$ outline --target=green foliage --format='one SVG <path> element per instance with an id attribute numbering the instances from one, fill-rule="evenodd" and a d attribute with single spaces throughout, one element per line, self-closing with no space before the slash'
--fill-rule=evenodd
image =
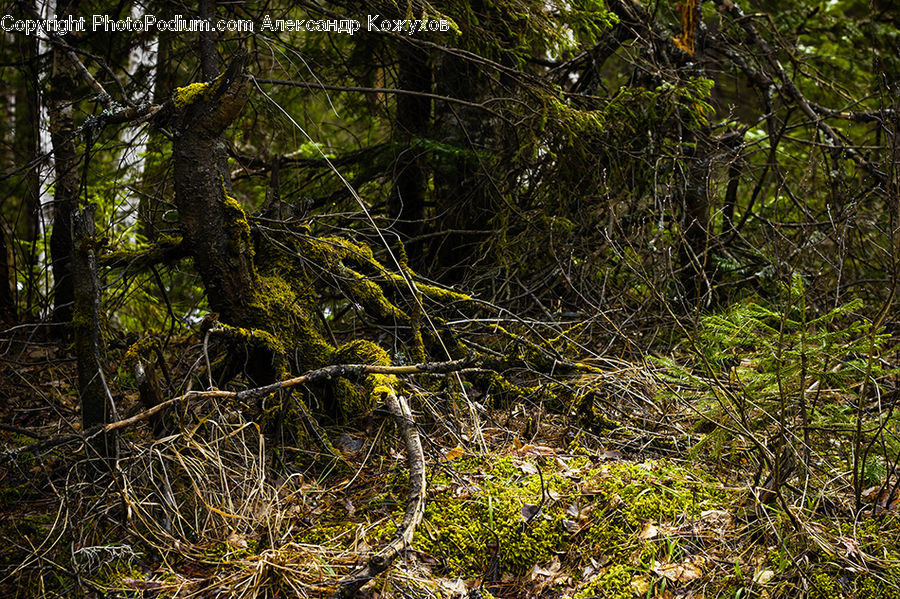
<path id="1" fill-rule="evenodd" d="M 874 341 L 874 350 L 879 353 L 885 348 L 889 335 L 871 331 L 870 323 L 856 316 L 862 306 L 862 300 L 856 300 L 812 318 L 803 307 L 802 290 L 792 289 L 794 301 L 781 310 L 753 300 L 731 306 L 723 313 L 710 315 L 702 319 L 699 331 L 699 346 L 703 352 L 703 357 L 715 375 L 727 375 L 731 369 L 735 378 L 740 381 L 744 392 L 755 397 L 778 397 L 780 393 L 795 394 L 815 383 L 828 388 L 836 387 L 846 390 L 859 382 L 865 369 L 870 341 Z M 877 365 L 874 374 L 878 376 L 885 374 L 884 367 Z"/>

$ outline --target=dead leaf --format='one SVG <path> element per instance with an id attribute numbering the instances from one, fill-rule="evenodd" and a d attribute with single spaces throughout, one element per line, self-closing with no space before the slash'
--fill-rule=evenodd
<path id="1" fill-rule="evenodd" d="M 686 583 L 701 577 L 702 575 L 702 570 L 697 564 L 686 561 L 678 564 L 662 564 L 655 561 L 652 571 L 656 574 L 674 582 Z"/>
<path id="2" fill-rule="evenodd" d="M 552 448 L 547 446 L 537 445 L 532 445 L 528 444 L 521 447 L 518 451 L 522 454 L 541 456 L 548 455 L 554 455 L 556 451 Z"/>
<path id="3" fill-rule="evenodd" d="M 549 562 L 543 565 L 535 564 L 529 573 L 529 580 L 535 580 L 538 576 L 551 577 L 559 573 L 561 566 L 559 559 L 554 556 Z"/>
<path id="4" fill-rule="evenodd" d="M 759 571 L 754 575 L 753 582 L 757 584 L 764 585 L 771 581 L 775 575 L 774 571 L 766 569 Z"/>
<path id="5" fill-rule="evenodd" d="M 347 434 L 342 434 L 334 445 L 344 454 L 356 454 L 364 447 L 364 441 L 360 439 L 357 439 Z"/>
<path id="6" fill-rule="evenodd" d="M 158 590 L 164 587 L 166 583 L 155 581 L 149 581 L 131 578 L 122 578 L 120 581 L 123 585 L 137 590 L 146 591 Z"/>
<path id="7" fill-rule="evenodd" d="M 644 540 L 648 540 L 656 537 L 659 533 L 659 528 L 655 525 L 651 523 L 646 523 L 643 528 L 639 536 L 640 539 Z"/>
<path id="8" fill-rule="evenodd" d="M 528 522 L 538 515 L 540 511 L 540 507 L 536 505 L 532 504 L 524 504 L 521 509 L 521 515 L 524 521 Z"/>
<path id="9" fill-rule="evenodd" d="M 630 585 L 633 594 L 639 596 L 646 596 L 650 588 L 651 584 L 649 577 L 643 576 L 639 576 L 632 578 Z"/>
<path id="10" fill-rule="evenodd" d="M 575 520 L 584 520 L 591 511 L 594 506 L 588 505 L 581 506 L 576 503 L 572 504 L 566 508 L 566 516 L 567 516 Z"/>
<path id="11" fill-rule="evenodd" d="M 580 526 L 573 520 L 566 519 L 562 521 L 562 525 L 565 531 L 570 534 L 575 534 L 580 530 Z"/>
<path id="12" fill-rule="evenodd" d="M 526 474 L 533 475 L 538 475 L 538 471 L 537 467 L 532 464 L 528 462 L 524 462 L 519 464 L 519 468 Z"/>
<path id="13" fill-rule="evenodd" d="M 725 528 L 731 525 L 732 521 L 732 514 L 726 510 L 706 510 L 701 512 L 701 516 L 700 519 L 703 523 L 713 527 L 721 528 Z"/>
<path id="14" fill-rule="evenodd" d="M 445 457 L 448 461 L 452 461 L 457 459 L 461 457 L 465 454 L 465 450 L 460 444 L 458 446 L 449 450 L 445 453 Z"/>
<path id="15" fill-rule="evenodd" d="M 441 587 L 449 592 L 450 596 L 467 596 L 467 589 L 464 582 L 461 578 L 453 579 L 455 580 L 438 578 L 437 581 Z"/>
<path id="16" fill-rule="evenodd" d="M 415 551 L 414 554 L 417 558 L 420 563 L 426 565 L 436 565 L 440 564 L 440 560 L 429 554 L 421 551 Z"/>
<path id="17" fill-rule="evenodd" d="M 839 541 L 846 551 L 848 556 L 861 561 L 863 558 L 858 542 L 854 539 L 846 537 L 839 537 Z"/>

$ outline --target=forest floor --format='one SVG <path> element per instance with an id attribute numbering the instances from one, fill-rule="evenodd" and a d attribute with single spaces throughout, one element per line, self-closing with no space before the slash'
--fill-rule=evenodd
<path id="1" fill-rule="evenodd" d="M 410 395 L 423 438 L 427 470 L 427 510 L 409 551 L 383 575 L 362 589 L 362 597 L 571 597 L 577 599 L 803 597 L 900 597 L 900 521 L 886 483 L 866 491 L 864 509 L 855 510 L 845 472 L 818 463 L 809 476 L 794 474 L 770 492 L 747 448 L 738 439 L 714 438 L 697 413 L 699 404 L 675 405 L 665 390 L 671 383 L 656 366 L 618 362 L 618 367 L 569 377 L 566 395 L 535 387 L 533 394 L 497 403 L 471 392 L 477 420 L 466 414 L 462 402 Z M 79 431 L 75 362 L 63 347 L 33 339 L 8 348 L 0 369 L 0 439 L 6 452 L 0 470 L 0 594 L 4 597 L 260 597 L 329 596 L 337 583 L 392 537 L 403 512 L 408 480 L 407 461 L 391 421 L 377 410 L 348 423 L 324 428 L 343 460 L 330 459 L 307 444 L 263 431 L 237 407 L 207 401 L 185 406 L 174 429 L 155 439 L 145 424 L 122 433 L 114 472 L 97 473 L 81 446 L 21 451 L 31 443 Z M 141 412 L 136 391 L 110 377 L 122 418 Z M 174 380 L 200 355 L 198 340 L 184 340 L 170 366 Z"/>

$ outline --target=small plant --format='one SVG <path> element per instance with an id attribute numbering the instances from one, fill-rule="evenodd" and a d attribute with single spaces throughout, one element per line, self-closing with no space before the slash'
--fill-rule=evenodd
<path id="1" fill-rule="evenodd" d="M 896 423 L 890 410 L 884 412 L 870 402 L 880 396 L 879 380 L 895 372 L 880 356 L 887 351 L 888 335 L 857 315 L 863 304 L 858 299 L 819 315 L 807 307 L 802 279 L 795 275 L 791 286 L 785 286 L 779 303 L 753 298 L 701 319 L 691 346 L 695 350 L 684 366 L 669 360 L 663 362 L 670 377 L 667 382 L 689 382 L 690 389 L 679 393 L 684 400 L 690 397 L 700 419 L 697 429 L 707 435 L 694 449 L 694 455 L 710 450 L 713 458 L 729 457 L 738 463 L 748 448 L 755 450 L 760 466 L 755 482 L 774 492 L 795 473 L 808 477 L 811 456 L 835 444 L 844 447 L 844 465 L 833 465 L 852 472 L 855 481 L 877 484 L 886 471 L 883 461 L 896 453 Z M 764 467 L 771 473 L 763 479 Z"/>

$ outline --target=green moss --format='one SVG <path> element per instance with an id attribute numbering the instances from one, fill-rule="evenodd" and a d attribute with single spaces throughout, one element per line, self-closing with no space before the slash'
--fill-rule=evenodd
<path id="1" fill-rule="evenodd" d="M 93 582 L 99 586 L 110 588 L 121 588 L 126 585 L 122 582 L 126 579 L 137 580 L 145 580 L 145 575 L 140 568 L 129 560 L 115 559 L 103 565 L 99 569 Z"/>
<path id="2" fill-rule="evenodd" d="M 877 576 L 873 574 L 862 574 L 858 575 L 855 581 L 856 599 L 900 599 L 900 571 L 894 570 L 888 572 L 881 576 Z"/>
<path id="3" fill-rule="evenodd" d="M 297 360 L 301 369 L 318 368 L 331 362 L 334 349 L 322 336 L 313 321 L 313 315 L 309 307 L 313 298 L 299 294 L 295 288 L 282 277 L 275 275 L 259 277 L 259 290 L 251 305 L 258 314 L 260 328 L 272 330 L 271 347 L 287 357 L 288 353 Z"/>
<path id="4" fill-rule="evenodd" d="M 238 327 L 233 327 L 222 324 L 221 328 L 226 331 L 231 338 L 240 340 L 251 345 L 265 348 L 276 354 L 282 355 L 286 353 L 286 348 L 280 339 L 268 331 L 261 329 L 249 329 Z"/>
<path id="5" fill-rule="evenodd" d="M 574 595 L 575 599 L 585 599 L 589 597 L 593 597 L 600 596 L 606 599 L 631 599 L 632 595 L 631 582 L 632 576 L 628 568 L 623 565 L 613 565 L 605 571 L 594 577 L 589 584 Z"/>
<path id="6" fill-rule="evenodd" d="M 348 381 L 343 381 L 336 384 L 335 396 L 339 408 L 345 418 L 365 413 L 374 408 L 382 399 L 384 394 L 393 392 L 394 387 L 397 383 L 397 378 L 391 375 L 371 374 L 364 378 L 363 387 L 366 393 L 361 393 L 357 387 Z M 390 358 L 386 351 L 371 341 L 361 339 L 357 339 L 341 345 L 334 354 L 334 362 L 340 364 L 361 364 L 387 366 L 391 364 Z"/>
<path id="7" fill-rule="evenodd" d="M 344 291 L 355 301 L 363 306 L 367 313 L 385 322 L 409 322 L 409 317 L 401 310 L 387 299 L 382 289 L 375 280 L 351 269 L 340 262 L 337 266 L 337 271 L 341 277 L 340 281 Z"/>
<path id="8" fill-rule="evenodd" d="M 254 254 L 254 250 L 250 240 L 250 233 L 251 231 L 247 217 L 240 203 L 234 198 L 228 195 L 223 184 L 222 185 L 224 210 L 226 219 L 226 226 L 229 232 L 230 248 L 234 253 L 246 253 L 252 258 Z"/>
<path id="9" fill-rule="evenodd" d="M 242 234 L 249 235 L 250 229 L 247 219 L 246 214 L 241 205 L 236 199 L 226 194 L 224 197 L 223 202 L 232 219 L 230 224 L 238 229 Z"/>
<path id="10" fill-rule="evenodd" d="M 362 391 L 359 386 L 345 379 L 341 378 L 333 381 L 331 390 L 334 402 L 335 417 L 339 422 L 346 423 L 353 417 L 363 414 L 371 410 L 374 405 L 371 399 L 371 395 Z"/>
<path id="11" fill-rule="evenodd" d="M 840 599 L 843 595 L 840 584 L 835 574 L 824 570 L 819 570 L 809 575 L 809 599 Z"/>
<path id="12" fill-rule="evenodd" d="M 450 290 L 417 282 L 415 285 L 420 292 L 425 296 L 442 304 L 448 304 L 456 302 L 475 302 L 471 296 Z"/>
<path id="13" fill-rule="evenodd" d="M 521 511 L 524 504 L 536 505 L 540 500 L 541 482 L 537 476 L 524 474 L 508 457 L 492 462 L 490 457 L 466 456 L 454 462 L 454 466 L 463 472 L 474 468 L 483 473 L 468 494 L 458 497 L 451 491 L 442 491 L 426 505 L 425 523 L 416 537 L 416 544 L 430 554 L 445 557 L 449 571 L 456 575 L 481 575 L 490 564 L 496 551 L 501 571 L 522 574 L 535 564 L 545 562 L 565 546 L 561 523 L 565 511 L 561 504 L 543 506 L 543 512 L 526 523 Z M 559 493 L 566 492 L 570 483 L 561 477 L 547 473 L 544 480 L 547 487 Z"/>
<path id="14" fill-rule="evenodd" d="M 385 366 L 389 366 L 391 363 L 390 357 L 387 352 L 376 344 L 370 341 L 362 339 L 356 339 L 339 346 L 334 355 L 335 363 L 344 364 L 361 364 Z"/>
<path id="15" fill-rule="evenodd" d="M 157 347 L 157 340 L 150 337 L 144 337 L 129 346 L 125 354 L 123 361 L 128 365 L 132 365 L 141 359 L 146 359 L 150 357 Z"/>
<path id="16" fill-rule="evenodd" d="M 207 94 L 211 87 L 209 83 L 193 83 L 183 87 L 177 88 L 173 94 L 172 100 L 174 105 L 178 108 L 183 108 L 206 98 Z"/>

